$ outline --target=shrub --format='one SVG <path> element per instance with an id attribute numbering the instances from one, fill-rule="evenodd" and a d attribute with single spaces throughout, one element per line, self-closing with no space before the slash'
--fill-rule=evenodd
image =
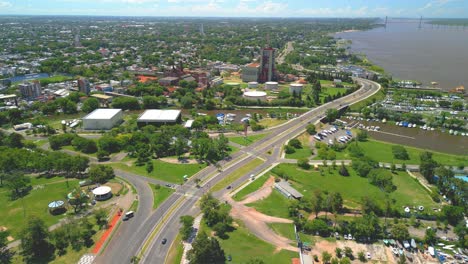
<path id="1" fill-rule="evenodd" d="M 409 156 L 407 150 L 402 146 L 398 145 L 394 145 L 393 147 L 392 145 L 392 152 L 395 159 L 405 160 L 409 160 Z"/>
<path id="2" fill-rule="evenodd" d="M 289 145 L 286 145 L 285 148 L 285 152 L 286 154 L 290 154 L 295 153 L 295 148 Z"/>
<path id="3" fill-rule="evenodd" d="M 302 143 L 297 139 L 291 139 L 288 144 L 288 145 L 293 147 L 297 149 L 301 149 L 302 147 Z"/>
<path id="4" fill-rule="evenodd" d="M 300 158 L 297 162 L 297 164 L 299 167 L 307 170 L 310 169 L 311 165 L 309 164 L 309 160 L 305 158 L 301 159 Z"/>

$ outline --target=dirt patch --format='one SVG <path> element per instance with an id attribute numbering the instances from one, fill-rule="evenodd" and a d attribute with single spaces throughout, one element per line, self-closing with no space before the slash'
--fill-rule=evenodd
<path id="1" fill-rule="evenodd" d="M 7 241 L 10 242 L 14 241 L 15 239 L 11 236 L 7 236 Z"/>
<path id="2" fill-rule="evenodd" d="M 273 176 L 270 176 L 270 177 L 264 184 L 260 189 L 250 194 L 242 201 L 240 203 L 245 205 L 246 204 L 252 203 L 259 200 L 263 199 L 267 197 L 271 194 L 274 183 L 275 180 Z"/>
<path id="3" fill-rule="evenodd" d="M 321 256 L 322 253 L 326 251 L 334 256 L 335 254 L 335 249 L 338 248 L 344 249 L 345 247 L 349 247 L 352 249 L 355 260 L 352 262 L 359 263 L 361 262 L 357 259 L 358 252 L 363 251 L 365 254 L 370 253 L 371 257 L 371 261 L 383 262 L 387 262 L 390 260 L 391 263 L 393 263 L 393 257 L 391 257 L 391 251 L 388 251 L 386 247 L 382 245 L 376 244 L 361 244 L 354 241 L 341 240 L 334 242 L 323 240 L 316 243 L 315 244 L 309 254 L 314 255 Z"/>
<path id="4" fill-rule="evenodd" d="M 164 162 L 175 164 L 196 164 L 200 163 L 198 161 L 194 159 L 180 158 L 160 158 L 159 160 L 163 161 Z"/>
<path id="5" fill-rule="evenodd" d="M 112 191 L 113 194 L 116 194 L 120 192 L 120 191 L 123 187 L 123 185 L 119 183 L 113 182 L 109 182 L 105 184 L 110 187 Z"/>
<path id="6" fill-rule="evenodd" d="M 0 226 L 0 232 L 3 232 L 8 230 L 8 228 L 4 226 Z"/>

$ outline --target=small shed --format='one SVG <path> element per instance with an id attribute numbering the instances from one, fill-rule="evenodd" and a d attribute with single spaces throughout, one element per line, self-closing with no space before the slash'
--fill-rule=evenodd
<path id="1" fill-rule="evenodd" d="M 48 205 L 48 209 L 51 214 L 59 214 L 65 211 L 66 210 L 64 205 L 65 205 L 64 201 L 58 200 L 51 202 Z"/>
<path id="2" fill-rule="evenodd" d="M 281 193 L 289 199 L 293 199 L 292 198 L 296 199 L 300 199 L 304 196 L 303 195 L 290 185 L 288 182 L 284 181 L 279 181 L 281 182 L 275 183 L 274 187 Z"/>

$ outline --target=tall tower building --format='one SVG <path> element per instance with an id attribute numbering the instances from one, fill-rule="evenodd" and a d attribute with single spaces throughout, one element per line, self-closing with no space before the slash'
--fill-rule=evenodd
<path id="1" fill-rule="evenodd" d="M 87 96 L 90 92 L 90 85 L 88 80 L 84 78 L 80 78 L 79 80 L 78 78 L 78 84 L 79 92 L 85 93 Z"/>
<path id="2" fill-rule="evenodd" d="M 275 59 L 276 50 L 274 48 L 268 47 L 267 48 L 263 48 L 261 52 L 261 62 L 260 71 L 259 82 L 263 83 L 265 82 L 272 81 L 276 80 L 276 76 Z"/>
<path id="3" fill-rule="evenodd" d="M 18 86 L 22 97 L 29 99 L 33 99 L 39 97 L 41 94 L 41 86 L 39 82 L 40 81 L 35 81 L 31 82 L 27 82 L 23 83 Z"/>

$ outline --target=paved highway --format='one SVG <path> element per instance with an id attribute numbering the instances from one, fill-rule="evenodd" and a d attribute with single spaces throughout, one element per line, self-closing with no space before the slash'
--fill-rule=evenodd
<path id="1" fill-rule="evenodd" d="M 231 184 L 234 189 L 247 180 L 250 174 L 257 174 L 278 162 L 280 158 L 281 146 L 288 140 L 303 132 L 307 124 L 316 122 L 324 117 L 327 109 L 338 108 L 358 102 L 374 94 L 380 89 L 380 85 L 369 80 L 357 79 L 362 85 L 361 89 L 351 94 L 313 109 L 299 117 L 292 120 L 283 125 L 269 131 L 269 135 L 234 154 L 231 159 L 220 162 L 223 171 L 218 171 L 216 167 L 210 166 L 196 174 L 185 184 L 176 188 L 176 192 L 167 199 L 161 206 L 151 213 L 148 213 L 148 203 L 152 203 L 153 199 L 151 193 L 140 194 L 140 207 L 134 218 L 122 224 L 115 234 L 104 252 L 96 258 L 96 263 L 130 263 L 131 258 L 141 252 L 142 246 L 146 244 L 140 263 L 163 263 L 171 244 L 178 232 L 180 215 L 195 214 L 200 211 L 195 205 L 198 199 L 214 185 L 233 172 L 241 168 L 260 155 L 267 158 L 264 163 Z M 201 179 L 201 188 L 196 188 L 195 178 Z M 125 177 L 125 175 L 120 175 L 132 182 L 139 182 L 139 179 Z M 220 197 L 228 190 L 223 190 L 214 194 L 216 197 Z M 160 243 L 163 237 L 169 241 L 165 246 Z M 273 150 L 272 155 L 262 155 L 269 150 Z M 138 190 L 145 189 L 141 185 Z M 154 236 L 149 237 L 153 230 Z"/>

